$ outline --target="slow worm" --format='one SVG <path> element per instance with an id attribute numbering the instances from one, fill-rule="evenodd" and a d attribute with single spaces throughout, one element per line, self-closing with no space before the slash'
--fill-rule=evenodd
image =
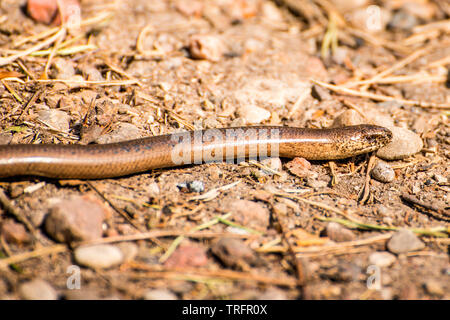
<path id="1" fill-rule="evenodd" d="M 373 151 L 387 144 L 392 139 L 392 133 L 386 128 L 370 125 L 359 125 L 332 129 L 312 129 L 288 127 L 274 127 L 270 126 L 215 129 L 202 130 L 157 136 L 109 144 L 72 145 L 50 144 L 17 144 L 0 146 L 0 177 L 25 176 L 39 176 L 64 179 L 98 179 L 122 176 L 146 171 L 151 169 L 172 167 L 183 165 L 226 161 L 235 163 L 241 159 L 272 157 L 276 156 L 289 158 L 302 157 L 311 160 L 330 160 L 346 158 Z"/>

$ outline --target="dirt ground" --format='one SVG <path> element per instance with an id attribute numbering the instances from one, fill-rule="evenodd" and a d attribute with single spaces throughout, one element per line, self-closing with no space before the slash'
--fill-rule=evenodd
<path id="1" fill-rule="evenodd" d="M 1 179 L 0 233 L 0 280 L 0 299 L 20 299 L 34 296 L 25 285 L 41 279 L 40 297 L 110 299 L 421 299 L 450 299 L 449 232 L 450 89 L 448 80 L 450 48 L 450 7 L 446 1 L 431 0 L 365 1 L 316 1 L 214 0 L 196 1 L 92 0 L 81 1 L 82 24 L 27 55 L 22 52 L 51 38 L 59 29 L 42 35 L 53 27 L 34 21 L 24 12 L 24 1 L 6 0 L 0 2 L 0 46 L 3 58 L 21 54 L 12 61 L 1 60 L 0 111 L 0 143 L 102 143 L 194 129 L 264 124 L 319 128 L 329 127 L 341 112 L 355 109 L 360 116 L 380 115 L 420 136 L 424 144 L 422 151 L 400 160 L 386 162 L 396 175 L 392 182 L 380 182 L 367 175 L 370 156 L 363 155 L 335 162 L 313 161 L 304 174 L 292 171 L 284 158 L 275 175 L 259 169 L 258 163 L 212 164 L 157 170 L 121 178 L 90 181 L 67 181 L 34 177 Z M 79 206 L 101 211 L 104 216 L 96 225 L 103 242 L 120 249 L 126 258 L 105 267 L 91 266 L 76 255 L 80 242 L 57 239 L 46 226 L 46 218 L 60 204 L 59 210 L 68 215 Z M 389 243 L 400 229 L 412 229 L 420 246 L 398 252 Z M 350 93 L 323 87 L 322 83 L 344 87 L 347 83 L 370 79 L 374 81 L 352 85 Z M 74 275 L 79 277 L 79 288 L 69 287 Z M 101 242 L 90 237 L 80 237 L 84 244 Z M 376 27 L 367 23 L 372 18 Z"/>

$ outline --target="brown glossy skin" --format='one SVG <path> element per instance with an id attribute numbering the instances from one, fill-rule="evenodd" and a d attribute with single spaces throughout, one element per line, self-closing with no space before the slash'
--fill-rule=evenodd
<path id="1" fill-rule="evenodd" d="M 102 145 L 59 145 L 55 144 L 5 145 L 0 146 L 0 177 L 25 176 L 40 176 L 64 179 L 98 179 L 122 176 L 146 171 L 151 169 L 171 167 L 183 165 L 225 161 L 233 163 L 250 158 L 263 158 L 271 156 L 288 157 L 301 157 L 311 160 L 328 160 L 341 159 L 373 151 L 387 144 L 392 139 L 392 133 L 386 128 L 369 125 L 361 125 L 332 129 L 311 129 L 287 127 L 250 127 L 204 130 L 150 137 L 134 140 Z"/>

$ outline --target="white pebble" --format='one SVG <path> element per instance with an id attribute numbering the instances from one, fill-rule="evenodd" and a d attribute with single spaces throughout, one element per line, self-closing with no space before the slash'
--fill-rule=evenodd
<path id="1" fill-rule="evenodd" d="M 411 131 L 403 128 L 397 127 L 389 127 L 393 135 L 392 141 L 387 145 L 381 148 L 377 152 L 377 156 L 383 159 L 388 160 L 397 160 L 406 158 L 418 152 L 423 148 L 423 144 L 422 139 L 418 135 Z"/>
<path id="2" fill-rule="evenodd" d="M 388 252 L 373 252 L 369 257 L 369 262 L 371 265 L 375 265 L 381 267 L 387 267 L 391 265 L 396 261 L 396 257 L 392 254 Z"/>
<path id="3" fill-rule="evenodd" d="M 52 286 L 45 281 L 40 279 L 35 279 L 22 284 L 21 284 L 19 288 L 19 292 L 22 298 L 28 300 L 55 300 L 59 297 L 56 292 Z"/>
<path id="4" fill-rule="evenodd" d="M 75 261 L 81 265 L 93 268 L 107 268 L 116 265 L 120 264 L 124 259 L 123 254 L 121 250 L 115 246 L 109 245 L 97 245 L 93 246 L 80 247 L 75 249 L 74 253 Z"/>
<path id="5" fill-rule="evenodd" d="M 371 174 L 372 178 L 378 181 L 386 183 L 392 182 L 395 178 L 395 173 L 393 169 L 392 169 L 390 165 L 382 161 L 378 161 L 374 167 L 371 171 Z"/>

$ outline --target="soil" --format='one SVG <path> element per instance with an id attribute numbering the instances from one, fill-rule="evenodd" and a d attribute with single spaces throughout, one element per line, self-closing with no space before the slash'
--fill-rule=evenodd
<path id="1" fill-rule="evenodd" d="M 448 22 L 450 11 L 443 1 L 376 1 L 385 21 L 380 31 L 366 30 L 353 19 L 373 3 L 367 0 L 362 7 L 346 8 L 339 0 L 334 8 L 344 20 L 339 28 L 337 48 L 323 45 L 331 10 L 323 1 L 193 1 L 189 6 L 183 1 L 81 1 L 82 19 L 110 14 L 107 18 L 71 31 L 62 41 L 79 37 L 67 47 L 89 44 L 96 46 L 67 55 L 54 54 L 45 82 L 41 80 L 49 56 L 24 56 L 1 67 L 3 72 L 17 72 L 22 82 L 3 77 L 0 89 L 0 140 L 4 143 L 89 143 L 101 138 L 123 140 L 196 128 L 226 127 L 239 125 L 264 124 L 322 128 L 330 126 L 339 113 L 354 108 L 365 114 L 380 113 L 421 136 L 424 150 L 408 158 L 388 163 L 395 171 L 395 180 L 386 184 L 372 179 L 366 184 L 369 156 L 363 155 L 333 163 L 313 160 L 307 176 L 295 175 L 284 166 L 291 160 L 283 159 L 279 175 L 263 174 L 254 164 L 210 164 L 158 170 L 120 178 L 90 181 L 63 181 L 33 177 L 2 179 L 0 186 L 5 192 L 0 211 L 0 225 L 10 221 L 25 226 L 24 239 L 36 232 L 32 241 L 23 241 L 1 232 L 0 254 L 5 258 L 36 251 L 36 257 L 22 258 L 0 271 L 0 299 L 21 299 L 20 286 L 31 279 L 43 279 L 53 287 L 59 298 L 71 299 L 67 269 L 78 262 L 74 257 L 75 243 L 63 247 L 46 232 L 44 221 L 56 201 L 86 194 L 108 212 L 102 226 L 103 238 L 116 245 L 112 238 L 160 230 L 174 234 L 120 242 L 137 244 L 137 253 L 131 260 L 106 269 L 81 267 L 81 289 L 96 298 L 142 299 L 150 289 L 165 289 L 180 299 L 450 299 L 449 233 L 450 147 L 448 61 L 433 68 L 432 63 L 450 56 Z M 3 57 L 32 46 L 47 38 L 15 47 L 14 42 L 53 28 L 36 22 L 25 14 L 21 1 L 6 0 L 0 3 L 0 45 Z M 351 89 L 423 102 L 422 106 L 393 101 L 379 101 L 353 95 L 344 95 L 311 83 L 313 79 L 337 85 L 370 78 L 423 48 L 431 49 L 395 70 L 392 75 L 421 75 L 414 80 L 360 85 Z M 422 229 L 417 235 L 425 245 L 424 249 L 395 254 L 392 264 L 378 268 L 379 287 L 369 286 L 374 276 L 369 258 L 376 251 L 385 251 L 395 228 Z M 231 237 L 239 239 L 237 253 L 217 255 L 217 240 Z M 166 264 L 161 259 L 179 235 L 195 230 L 197 236 L 185 238 Z M 348 241 L 340 242 L 324 232 L 332 221 L 340 221 L 339 235 L 349 235 Z M 200 180 L 205 190 L 199 193 L 178 184 Z M 200 226 L 228 213 L 232 214 L 223 222 L 197 231 Z M 231 185 L 209 199 L 191 200 L 214 189 Z M 42 111 L 61 111 L 60 118 L 45 118 Z M 256 262 L 239 255 L 248 246 Z M 401 195 L 413 195 L 423 204 L 414 204 Z M 363 202 L 360 196 L 368 187 L 371 191 Z M 446 28 L 432 24 L 442 20 L 447 22 Z M 73 78 L 95 82 L 70 83 Z M 354 226 L 349 218 L 367 225 Z M 186 259 L 194 251 L 199 259 Z M 49 246 L 50 254 L 39 251 Z M 433 76 L 442 80 L 423 80 Z"/>

